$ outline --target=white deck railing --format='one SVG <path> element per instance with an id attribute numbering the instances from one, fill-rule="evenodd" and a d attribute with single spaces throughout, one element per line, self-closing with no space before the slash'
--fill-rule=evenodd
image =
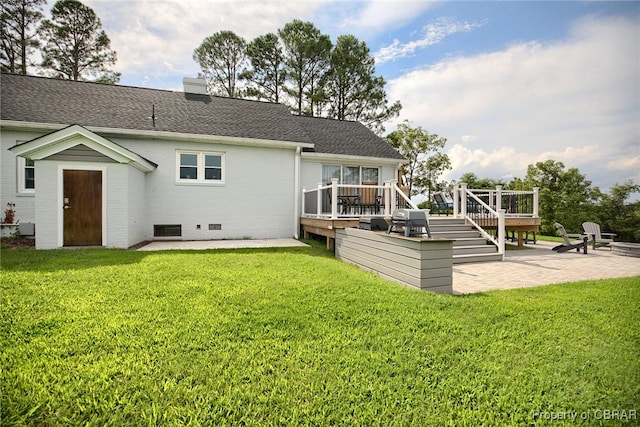
<path id="1" fill-rule="evenodd" d="M 538 188 L 534 187 L 532 191 L 502 190 L 502 186 L 497 186 L 495 190 L 475 189 L 468 189 L 466 182 L 454 187 L 453 202 L 453 216 L 464 218 L 476 227 L 484 237 L 497 246 L 499 252 L 504 258 L 505 252 L 506 229 L 505 228 L 506 218 L 538 218 Z M 494 235 L 488 232 L 494 230 Z"/>
<path id="2" fill-rule="evenodd" d="M 407 207 L 413 209 L 419 209 L 397 184 L 396 180 L 385 181 L 383 185 L 361 185 L 339 184 L 337 179 L 332 179 L 331 183 L 326 185 L 320 184 L 314 189 L 303 189 L 302 206 L 302 216 L 309 217 L 332 219 L 347 218 L 357 218 L 365 216 L 379 216 L 390 217 L 394 211 L 400 207 Z"/>

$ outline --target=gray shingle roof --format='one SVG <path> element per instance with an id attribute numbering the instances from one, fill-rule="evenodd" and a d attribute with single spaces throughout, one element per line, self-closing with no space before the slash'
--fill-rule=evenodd
<path id="1" fill-rule="evenodd" d="M 313 117 L 294 116 L 294 120 L 300 123 L 302 127 L 315 145 L 313 149 L 305 149 L 305 151 L 313 151 L 321 153 L 344 155 L 351 155 L 404 160 L 402 156 L 386 142 L 365 126 L 358 122 L 337 120 Z"/>
<path id="2" fill-rule="evenodd" d="M 314 143 L 316 152 L 399 159 L 403 158 L 383 140 L 360 123 L 315 118 L 292 116 L 284 105 L 264 102 L 143 88 L 5 74 L 1 74 L 0 80 L 1 94 L 1 119 L 39 123 L 76 124 L 86 127 L 97 127 L 248 138 L 308 143 Z M 154 128 L 151 117 L 154 106 L 156 119 Z"/>

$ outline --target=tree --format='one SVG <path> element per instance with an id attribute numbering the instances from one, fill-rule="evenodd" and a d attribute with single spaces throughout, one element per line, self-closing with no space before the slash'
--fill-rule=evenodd
<path id="1" fill-rule="evenodd" d="M 29 66 L 33 65 L 28 58 L 39 45 L 36 30 L 39 23 L 43 17 L 41 10 L 45 0 L 3 0 L 0 16 L 0 37 L 2 48 L 0 52 L 0 67 L 2 71 L 26 75 Z"/>
<path id="2" fill-rule="evenodd" d="M 285 92 L 294 98 L 294 105 L 290 107 L 297 115 L 309 115 L 313 116 L 322 98 L 319 88 L 319 83 L 328 66 L 329 57 L 332 45 L 329 36 L 321 34 L 319 30 L 310 22 L 304 22 L 297 19 L 283 26 L 278 32 L 285 49 L 285 67 L 287 80 L 291 81 L 293 85 L 284 87 Z"/>
<path id="3" fill-rule="evenodd" d="M 51 20 L 45 20 L 40 27 L 40 31 L 45 41 L 42 51 L 44 59 L 41 66 L 50 71 L 53 77 L 62 79 L 94 81 L 102 83 L 118 83 L 121 74 L 110 70 L 107 66 L 116 64 L 116 52 L 110 49 L 110 40 L 104 31 L 100 20 L 92 9 L 75 0 L 59 0 L 53 7 L 51 13 Z"/>
<path id="4" fill-rule="evenodd" d="M 247 96 L 265 100 L 276 103 L 280 102 L 280 96 L 286 75 L 284 69 L 284 57 L 277 34 L 269 33 L 255 39 L 247 45 L 246 52 L 252 68 L 244 70 L 239 77 L 247 81 L 249 84 L 246 90 Z"/>
<path id="5" fill-rule="evenodd" d="M 361 122 L 380 135 L 384 130 L 382 123 L 398 115 L 401 108 L 401 102 L 397 101 L 389 107 L 384 88 L 386 83 L 383 77 L 375 77 L 375 60 L 370 54 L 367 45 L 351 35 L 343 35 L 338 37 L 337 42 L 331 53 L 329 70 L 322 84 L 323 97 L 328 101 L 328 116 L 340 120 L 352 120 Z"/>
<path id="6" fill-rule="evenodd" d="M 640 192 L 640 186 L 630 180 L 623 184 L 616 184 L 610 189 L 609 193 L 602 195 L 595 211 L 587 220 L 593 221 L 599 223 L 604 231 L 617 233 L 616 240 L 632 242 L 640 242 L 640 200 L 632 203 L 626 203 L 630 196 L 634 193 Z"/>
<path id="7" fill-rule="evenodd" d="M 591 188 L 591 181 L 586 180 L 584 175 L 580 174 L 578 168 L 570 168 L 566 170 L 563 163 L 549 160 L 543 162 L 538 162 L 534 165 L 529 165 L 523 184 L 529 187 L 539 187 L 539 212 L 541 219 L 541 234 L 554 235 L 555 231 L 554 222 L 561 222 L 569 232 L 577 232 L 582 230 L 581 225 L 585 217 L 592 215 L 595 207 L 595 202 L 600 195 L 599 188 Z"/>
<path id="8" fill-rule="evenodd" d="M 479 178 L 476 174 L 471 172 L 468 172 L 463 174 L 459 180 L 460 183 L 466 183 L 469 189 L 495 189 L 499 185 L 505 186 L 505 183 L 501 180 L 497 180 L 489 178 Z"/>
<path id="9" fill-rule="evenodd" d="M 246 41 L 241 37 L 231 31 L 220 31 L 204 39 L 201 45 L 193 51 L 193 58 L 200 66 L 209 86 L 211 93 L 231 97 L 238 97 L 242 96 L 242 92 L 238 86 L 240 75 L 247 62 L 246 47 Z"/>
<path id="10" fill-rule="evenodd" d="M 399 125 L 397 130 L 386 136 L 386 141 L 409 161 L 401 170 L 410 195 L 418 194 L 426 189 L 429 196 L 442 172 L 451 168 L 449 158 L 446 154 L 437 152 L 445 147 L 447 139 L 424 130 L 420 126 L 411 128 L 411 123 L 406 120 Z M 420 188 L 420 192 L 413 188 Z"/>

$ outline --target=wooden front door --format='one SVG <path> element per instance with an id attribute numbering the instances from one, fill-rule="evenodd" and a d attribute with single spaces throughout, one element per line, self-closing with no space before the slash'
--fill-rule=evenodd
<path id="1" fill-rule="evenodd" d="M 64 246 L 91 246 L 102 245 L 102 172 L 90 170 L 63 170 L 63 178 L 64 240 Z"/>

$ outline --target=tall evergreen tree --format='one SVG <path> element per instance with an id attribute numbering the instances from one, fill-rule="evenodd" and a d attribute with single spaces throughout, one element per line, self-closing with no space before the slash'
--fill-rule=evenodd
<path id="1" fill-rule="evenodd" d="M 246 47 L 247 45 L 245 40 L 232 31 L 220 31 L 204 39 L 201 45 L 193 51 L 193 58 L 200 66 L 204 75 L 207 80 L 211 93 L 231 97 L 238 97 L 242 96 L 242 92 L 239 86 L 240 75 L 247 62 Z"/>
<path id="2" fill-rule="evenodd" d="M 2 49 L 0 53 L 0 69 L 5 72 L 27 75 L 29 66 L 33 65 L 29 57 L 39 45 L 36 32 L 38 25 L 43 18 L 42 9 L 45 0 L 3 0 L 0 15 L 0 41 Z"/>
<path id="3" fill-rule="evenodd" d="M 329 36 L 323 34 L 310 22 L 304 22 L 297 19 L 283 26 L 278 32 L 285 49 L 285 67 L 287 79 L 293 84 L 284 88 L 285 92 L 295 99 L 294 104 L 290 107 L 297 115 L 314 115 L 319 107 L 320 95 L 320 82 L 327 69 L 332 44 Z"/>
<path id="4" fill-rule="evenodd" d="M 276 103 L 280 102 L 281 94 L 286 74 L 284 70 L 284 57 L 278 36 L 273 33 L 269 33 L 258 37 L 248 44 L 246 49 L 247 55 L 251 64 L 251 68 L 243 71 L 240 77 L 248 82 L 248 86 L 246 92 L 247 96 Z"/>
<path id="5" fill-rule="evenodd" d="M 383 77 L 375 77 L 375 62 L 365 42 L 361 42 L 355 37 L 351 35 L 340 35 L 331 53 L 330 60 L 330 68 L 322 85 L 323 94 L 328 103 L 328 116 L 340 120 L 352 120 L 361 122 L 380 135 L 384 130 L 383 123 L 398 115 L 402 105 L 397 101 L 389 107 L 384 87 L 386 83 Z"/>
<path id="6" fill-rule="evenodd" d="M 110 48 L 110 40 L 102 27 L 101 21 L 94 11 L 89 7 L 76 0 L 59 0 L 53 7 L 51 13 L 51 20 L 45 20 L 42 24 L 40 30 L 45 42 L 42 49 L 43 57 L 42 67 L 50 72 L 54 77 L 63 79 L 95 81 L 103 83 L 118 83 L 121 74 L 113 71 L 107 67 L 116 63 L 116 52 Z"/>

